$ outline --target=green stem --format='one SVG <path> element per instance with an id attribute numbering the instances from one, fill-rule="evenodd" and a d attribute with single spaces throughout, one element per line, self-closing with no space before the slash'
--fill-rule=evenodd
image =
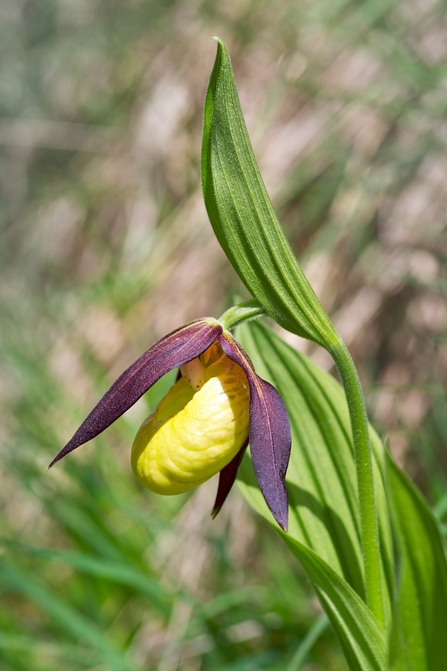
<path id="1" fill-rule="evenodd" d="M 219 321 L 224 328 L 228 331 L 245 322 L 251 321 L 265 315 L 267 313 L 257 300 L 253 299 L 244 302 L 232 307 L 223 314 L 218 321 Z"/>
<path id="2" fill-rule="evenodd" d="M 353 438 L 359 502 L 361 541 L 363 554 L 366 597 L 366 601 L 379 623 L 385 628 L 385 613 L 383 600 L 381 560 L 378 519 L 374 481 L 371 444 L 370 445 L 367 414 L 360 381 L 353 360 L 341 338 L 338 344 L 329 350 L 336 364 L 344 387 L 349 409 Z"/>

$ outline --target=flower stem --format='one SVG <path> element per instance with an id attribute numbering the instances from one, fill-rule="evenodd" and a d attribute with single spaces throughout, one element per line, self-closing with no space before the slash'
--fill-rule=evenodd
<path id="1" fill-rule="evenodd" d="M 346 394 L 349 410 L 352 429 L 359 501 L 361 542 L 363 554 L 366 601 L 371 610 L 380 624 L 385 628 L 385 615 L 382 583 L 383 579 L 381 561 L 378 519 L 375 491 L 371 446 L 369 438 L 368 422 L 365 404 L 359 377 L 353 361 L 345 344 L 340 338 L 338 344 L 329 350 L 337 366 Z"/>
<path id="2" fill-rule="evenodd" d="M 241 303 L 228 309 L 218 320 L 224 328 L 228 331 L 245 322 L 251 321 L 265 315 L 267 313 L 257 300 L 253 299 Z"/>

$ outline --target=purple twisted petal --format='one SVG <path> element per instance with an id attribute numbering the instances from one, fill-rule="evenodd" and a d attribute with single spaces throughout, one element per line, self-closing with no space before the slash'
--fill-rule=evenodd
<path id="1" fill-rule="evenodd" d="M 181 366 L 197 357 L 215 342 L 222 331 L 222 327 L 216 321 L 209 319 L 202 319 L 190 323 L 163 337 L 152 346 L 117 379 L 88 416 L 71 439 L 51 462 L 49 468 L 75 449 L 98 435 L 106 429 L 131 407 L 148 389 L 164 375 L 171 370 Z"/>
<path id="2" fill-rule="evenodd" d="M 252 461 L 258 483 L 265 500 L 275 519 L 283 530 L 287 531 L 288 521 L 288 498 L 285 486 L 285 476 L 290 456 L 291 444 L 291 434 L 289 418 L 283 400 L 275 388 L 256 374 L 252 362 L 246 353 L 234 339 L 227 333 L 223 333 L 217 338 L 225 354 L 242 368 L 246 374 L 250 389 L 250 417 L 249 440 Z"/>

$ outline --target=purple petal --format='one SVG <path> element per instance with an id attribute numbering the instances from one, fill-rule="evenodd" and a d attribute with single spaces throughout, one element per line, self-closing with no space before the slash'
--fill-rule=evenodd
<path id="1" fill-rule="evenodd" d="M 49 468 L 76 448 L 100 434 L 133 405 L 152 385 L 173 368 L 179 367 L 197 357 L 215 342 L 222 330 L 221 326 L 216 322 L 210 319 L 198 320 L 178 329 L 163 337 L 150 348 L 120 376 L 105 394 L 67 444 L 50 463 Z"/>
<path id="2" fill-rule="evenodd" d="M 250 421 L 249 438 L 251 457 L 258 483 L 265 500 L 275 519 L 283 530 L 287 531 L 288 521 L 288 498 L 285 486 L 285 477 L 290 455 L 291 443 L 291 435 L 289 418 L 282 398 L 273 386 L 256 375 L 253 365 L 247 354 L 229 334 L 225 333 L 217 338 L 226 355 L 242 367 L 247 377 L 250 389 Z"/>
<path id="3" fill-rule="evenodd" d="M 241 449 L 231 461 L 220 472 L 218 489 L 216 498 L 211 515 L 213 519 L 216 517 L 222 507 L 235 481 L 238 470 L 248 444 L 248 437 L 247 440 Z"/>

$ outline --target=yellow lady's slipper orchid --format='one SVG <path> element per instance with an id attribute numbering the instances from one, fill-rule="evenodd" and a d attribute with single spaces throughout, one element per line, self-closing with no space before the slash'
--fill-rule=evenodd
<path id="1" fill-rule="evenodd" d="M 72 451 L 101 433 L 128 409 L 160 378 L 174 368 L 180 368 L 180 377 L 154 412 L 143 424 L 134 441 L 131 461 L 134 474 L 147 488 L 162 494 L 176 494 L 188 491 L 220 472 L 217 496 L 212 512 L 213 517 L 219 512 L 235 480 L 242 457 L 249 441 L 252 461 L 259 485 L 268 506 L 280 526 L 286 531 L 288 507 L 285 477 L 290 454 L 291 440 L 289 419 L 283 402 L 275 388 L 256 374 L 250 358 L 218 320 L 205 318 L 192 322 L 160 339 L 123 373 L 106 393 L 66 445 L 52 461 L 50 467 Z"/>

